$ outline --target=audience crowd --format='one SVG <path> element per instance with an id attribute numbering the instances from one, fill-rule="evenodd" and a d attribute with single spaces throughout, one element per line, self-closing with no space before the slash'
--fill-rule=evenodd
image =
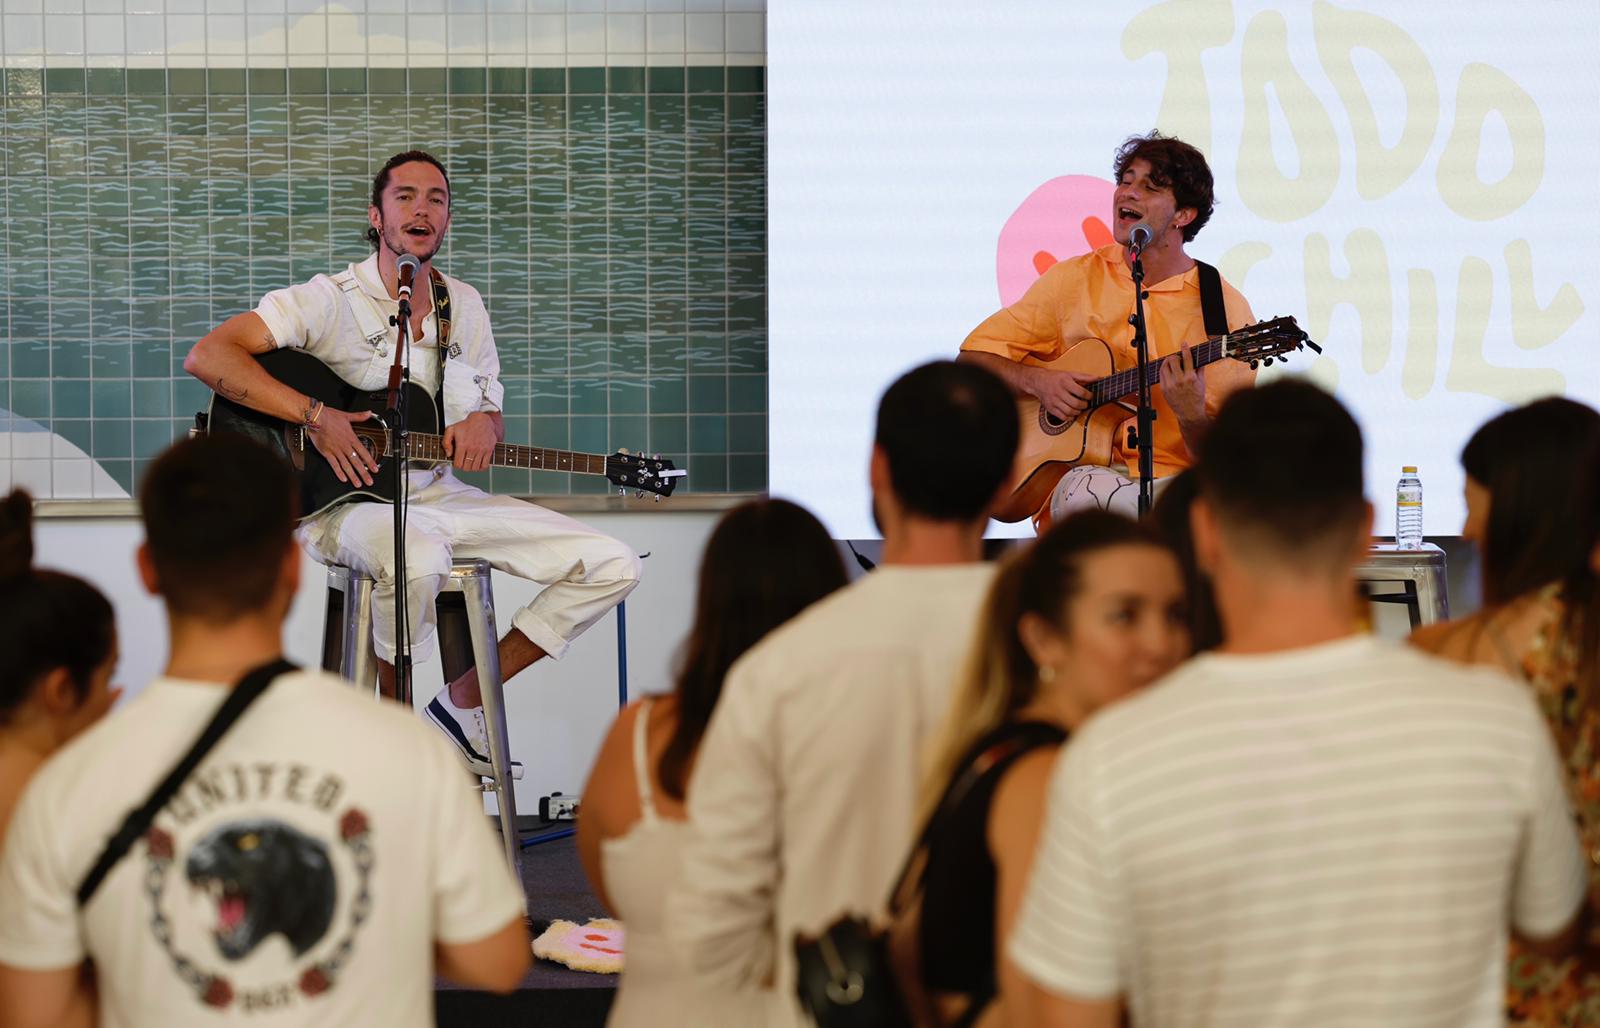
<path id="1" fill-rule="evenodd" d="M 907 373 L 883 394 L 867 469 L 883 545 L 880 566 L 850 582 L 837 545 L 809 512 L 781 498 L 745 503 L 722 518 L 704 548 L 691 626 L 668 693 L 630 703 L 607 732 L 584 791 L 577 849 L 598 897 L 626 923 L 626 965 L 608 1023 L 623 1026 L 838 1026 L 870 1023 L 925 1026 L 1600 1026 L 1600 578 L 1600 414 L 1573 400 L 1543 399 L 1499 414 L 1465 444 L 1467 524 L 1482 570 L 1482 609 L 1392 643 L 1368 631 L 1354 573 L 1373 538 L 1360 428 L 1333 396 L 1291 379 L 1236 393 L 1222 407 L 1191 468 L 1169 483 L 1147 524 L 1098 510 L 1069 516 L 992 562 L 983 558 L 987 515 L 1006 493 L 1017 439 L 1016 403 L 999 379 L 975 364 L 936 361 Z M 0 1025 L 429 1024 L 434 974 L 496 992 L 514 988 L 530 962 L 522 898 L 458 760 L 413 717 L 282 662 L 282 627 L 299 580 L 292 479 L 272 455 L 240 437 L 180 442 L 153 464 L 142 485 L 141 578 L 166 607 L 172 647 L 165 673 L 109 718 L 118 641 L 111 603 L 82 579 L 34 567 L 30 499 L 16 492 L 0 509 L 0 897 Z M 1303 461 L 1254 456 L 1266 434 Z M 174 867 L 174 832 L 205 837 Z"/>

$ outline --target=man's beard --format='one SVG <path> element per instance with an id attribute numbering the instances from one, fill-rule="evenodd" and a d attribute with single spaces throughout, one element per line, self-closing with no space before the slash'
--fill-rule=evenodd
<path id="1" fill-rule="evenodd" d="M 392 254 L 397 257 L 404 254 L 413 252 L 403 244 L 409 240 L 402 230 L 392 229 L 386 225 L 382 228 L 381 237 L 384 245 L 391 250 Z M 432 236 L 433 242 L 433 248 L 426 253 L 417 255 L 423 263 L 427 263 L 435 256 L 442 245 L 442 233 L 436 233 Z"/>

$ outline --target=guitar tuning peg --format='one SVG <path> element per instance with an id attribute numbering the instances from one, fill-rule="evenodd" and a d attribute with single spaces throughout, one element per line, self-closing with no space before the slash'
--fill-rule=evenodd
<path id="1" fill-rule="evenodd" d="M 641 499 L 644 497 L 645 493 L 644 489 L 640 489 L 635 492 L 635 498 Z"/>
<path id="2" fill-rule="evenodd" d="M 1259 362 L 1255 360 L 1251 360 L 1249 363 L 1249 367 L 1253 370 L 1257 369 L 1259 365 Z"/>
<path id="3" fill-rule="evenodd" d="M 659 493 L 655 493 L 653 497 L 654 502 L 658 503 L 661 502 L 662 497 Z"/>
<path id="4" fill-rule="evenodd" d="M 1264 365 L 1268 367 L 1272 366 L 1275 360 L 1271 357 L 1269 357 L 1264 359 Z"/>

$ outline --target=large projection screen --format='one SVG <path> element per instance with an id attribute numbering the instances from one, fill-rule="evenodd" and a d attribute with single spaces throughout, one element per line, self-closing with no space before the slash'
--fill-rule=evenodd
<path id="1" fill-rule="evenodd" d="M 839 538 L 873 538 L 866 470 L 876 398 L 897 374 L 928 359 L 953 355 L 972 326 L 1026 289 L 1040 262 L 1085 253 L 1110 205 L 1111 155 L 1124 137 L 1156 127 L 1197 144 L 1217 176 L 1217 211 L 1189 252 L 1220 267 L 1262 318 L 1293 313 L 1327 354 L 1296 358 L 1289 369 L 1334 390 L 1366 430 L 1368 494 L 1378 507 L 1377 531 L 1392 531 L 1393 486 L 1403 463 L 1422 468 L 1428 534 L 1456 534 L 1463 514 L 1458 451 L 1475 426 L 1506 406 L 1551 393 L 1600 404 L 1600 203 L 1600 5 L 1547 0 L 1411 4 L 1253 3 L 1199 0 L 1112 4 L 1017 0 L 996 4 L 918 0 L 770 0 L 769 11 L 771 490 L 809 505 Z M 1266 440 L 1237 459 L 1293 459 Z"/>

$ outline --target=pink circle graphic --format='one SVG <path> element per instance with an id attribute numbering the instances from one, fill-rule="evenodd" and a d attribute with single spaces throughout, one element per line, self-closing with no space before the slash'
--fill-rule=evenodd
<path id="1" fill-rule="evenodd" d="M 1037 188 L 1021 203 L 1000 231 L 997 249 L 997 284 L 1002 306 L 1009 306 L 1021 298 L 1031 284 L 1055 263 L 1108 245 L 1114 241 L 1108 221 L 1115 187 L 1111 181 L 1081 174 L 1055 177 Z"/>

